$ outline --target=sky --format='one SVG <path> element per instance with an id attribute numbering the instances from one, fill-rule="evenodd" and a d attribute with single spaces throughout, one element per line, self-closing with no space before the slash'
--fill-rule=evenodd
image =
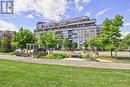
<path id="1" fill-rule="evenodd" d="M 128 34 L 126 33 L 130 32 L 130 0 L 14 0 L 14 15 L 11 17 L 1 17 L 0 15 L 0 27 L 3 26 L 9 26 L 11 30 L 19 30 L 20 27 L 26 28 L 31 30 L 32 31 L 34 30 L 37 23 L 37 22 L 41 22 L 58 21 L 64 19 L 66 19 L 83 16 L 87 16 L 91 18 L 92 19 L 96 18 L 97 20 L 97 24 L 102 24 L 102 23 L 105 18 L 114 18 L 115 15 L 119 14 L 124 16 L 124 25 L 121 29 L 123 33 L 124 34 Z M 0 30 L 2 29 L 4 28 L 0 28 Z"/>

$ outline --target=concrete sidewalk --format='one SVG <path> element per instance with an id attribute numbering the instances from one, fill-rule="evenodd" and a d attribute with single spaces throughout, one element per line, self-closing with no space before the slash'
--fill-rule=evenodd
<path id="1" fill-rule="evenodd" d="M 110 63 L 102 62 L 97 62 L 83 61 L 74 61 L 70 60 L 72 61 L 68 60 L 63 60 L 49 59 L 42 59 L 27 57 L 20 57 L 9 55 L 0 55 L 0 59 L 12 60 L 24 62 L 35 63 L 41 64 L 45 64 L 60 65 L 68 66 L 83 67 L 87 67 L 102 68 L 117 69 L 130 69 L 130 64 L 115 63 L 111 63 L 110 61 Z"/>

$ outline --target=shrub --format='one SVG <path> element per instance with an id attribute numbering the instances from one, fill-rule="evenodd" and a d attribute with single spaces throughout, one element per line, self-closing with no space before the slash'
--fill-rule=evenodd
<path id="1" fill-rule="evenodd" d="M 57 57 L 53 54 L 49 54 L 45 56 L 44 57 L 44 58 L 49 59 L 55 59 Z"/>
<path id="2" fill-rule="evenodd" d="M 10 52 L 11 48 L 9 40 L 7 38 L 3 38 L 1 41 L 1 52 L 7 53 Z"/>
<path id="3" fill-rule="evenodd" d="M 12 52 L 11 52 L 8 54 L 15 55 L 16 55 L 16 52 L 14 51 Z"/>
<path id="4" fill-rule="evenodd" d="M 76 58 L 82 58 L 82 55 L 80 54 L 74 54 L 72 55 L 71 56 L 71 57 Z"/>
<path id="5" fill-rule="evenodd" d="M 55 54 L 56 58 L 58 59 L 69 58 L 70 56 L 71 55 L 60 53 L 59 54 Z"/>
<path id="6" fill-rule="evenodd" d="M 69 58 L 70 56 L 71 55 L 60 53 L 52 53 L 54 54 L 50 54 L 43 56 L 39 57 L 41 58 L 48 59 L 58 59 Z"/>
<path id="7" fill-rule="evenodd" d="M 94 60 L 95 61 L 99 56 L 99 54 L 97 53 L 85 53 L 87 54 L 83 54 L 82 57 L 90 60 Z"/>

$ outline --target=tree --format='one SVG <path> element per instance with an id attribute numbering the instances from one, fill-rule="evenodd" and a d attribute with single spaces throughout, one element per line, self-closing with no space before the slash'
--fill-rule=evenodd
<path id="1" fill-rule="evenodd" d="M 64 43 L 64 48 L 67 49 L 71 50 L 72 49 L 76 49 L 78 46 L 77 42 L 72 42 L 74 41 L 67 39 L 69 38 L 65 38 Z"/>
<path id="2" fill-rule="evenodd" d="M 122 40 L 122 42 L 118 48 L 117 50 L 121 51 L 125 51 L 126 49 L 130 50 L 129 48 L 130 46 L 130 32 L 129 34 L 125 36 Z"/>
<path id="3" fill-rule="evenodd" d="M 97 47 L 98 43 L 97 44 L 97 39 L 98 38 L 94 37 L 92 38 L 88 41 L 88 45 L 91 46 Z"/>
<path id="4" fill-rule="evenodd" d="M 51 48 L 53 52 L 53 48 L 56 48 L 59 43 L 60 45 L 60 40 L 58 36 L 50 32 L 47 33 L 41 33 L 40 35 L 40 39 L 39 37 L 40 41 L 40 44 L 44 46 L 46 50 L 48 49 L 49 53 Z"/>
<path id="5" fill-rule="evenodd" d="M 14 32 L 6 31 L 4 32 L 3 33 L 3 37 L 2 37 L 0 42 L 1 46 L 0 44 L 1 48 L 0 46 L 2 52 L 10 52 L 12 50 L 11 47 L 12 33 Z"/>
<path id="6" fill-rule="evenodd" d="M 15 32 L 11 31 L 6 30 L 6 31 L 3 32 L 3 38 L 6 38 L 10 40 L 11 41 L 13 33 Z"/>
<path id="7" fill-rule="evenodd" d="M 70 47 L 70 40 L 67 38 L 65 38 L 64 43 L 64 48 L 67 49 Z"/>
<path id="8" fill-rule="evenodd" d="M 121 43 L 120 48 L 122 48 L 124 50 L 129 48 L 130 46 L 130 33 L 124 37 L 122 41 L 122 45 Z"/>
<path id="9" fill-rule="evenodd" d="M 78 45 L 78 43 L 76 42 L 72 42 L 72 49 L 77 49 Z"/>
<path id="10" fill-rule="evenodd" d="M 60 43 L 60 38 L 56 35 L 50 32 L 48 33 L 47 34 L 48 38 L 47 42 L 47 46 L 49 49 L 52 48 L 56 48 L 58 46 L 56 45 Z"/>
<path id="11" fill-rule="evenodd" d="M 22 49 L 26 48 L 26 44 L 29 43 L 35 43 L 35 39 L 36 41 L 35 36 L 30 30 L 21 28 L 19 31 L 14 33 L 12 43 L 11 42 L 12 47 L 16 49 L 17 48 L 21 48 Z"/>
<path id="12" fill-rule="evenodd" d="M 87 40 L 85 40 L 84 45 L 84 46 L 86 49 L 89 45 Z"/>
<path id="13" fill-rule="evenodd" d="M 84 42 L 84 46 L 85 48 L 90 46 L 93 47 L 100 47 L 101 46 L 100 43 L 101 43 L 99 38 L 98 37 L 94 37 L 89 40 L 87 40 Z"/>
<path id="14" fill-rule="evenodd" d="M 113 57 L 113 55 L 112 51 L 114 51 L 119 45 L 121 41 L 121 40 L 120 36 L 121 38 L 120 27 L 124 26 L 123 25 L 123 16 L 117 15 L 116 15 L 114 19 L 105 19 L 102 25 L 100 39 L 101 41 L 102 39 L 101 43 L 102 41 L 102 46 L 106 48 L 104 49 L 111 51 L 111 57 Z"/>
<path id="15" fill-rule="evenodd" d="M 10 43 L 12 43 L 7 39 L 9 38 L 2 38 L 1 43 L 1 52 L 6 52 L 7 53 L 11 51 L 11 47 Z"/>

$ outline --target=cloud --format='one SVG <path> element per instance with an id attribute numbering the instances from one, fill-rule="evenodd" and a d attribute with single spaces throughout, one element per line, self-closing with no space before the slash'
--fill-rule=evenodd
<path id="1" fill-rule="evenodd" d="M 32 19 L 34 19 L 34 16 L 32 15 L 28 15 L 25 17 Z"/>
<path id="2" fill-rule="evenodd" d="M 14 0 L 15 6 L 14 4 L 15 10 L 16 13 L 27 12 L 34 12 L 38 14 L 43 16 L 45 18 L 51 20 L 56 20 L 56 21 L 61 19 L 61 15 L 62 16 L 65 14 L 67 6 L 66 7 L 67 3 L 67 0 Z"/>
<path id="3" fill-rule="evenodd" d="M 78 11 L 82 11 L 83 10 L 83 6 L 78 6 Z"/>
<path id="4" fill-rule="evenodd" d="M 74 3 L 77 4 L 86 3 L 87 4 L 91 2 L 91 0 L 74 0 Z"/>
<path id="5" fill-rule="evenodd" d="M 123 38 L 130 33 L 130 32 L 121 32 L 122 36 L 121 38 Z"/>
<path id="6" fill-rule="evenodd" d="M 87 5 L 89 4 L 91 0 L 74 0 L 74 1 L 76 8 L 76 10 L 77 8 L 79 12 L 83 10 L 84 8 L 83 4 L 84 6 L 84 4 Z"/>
<path id="7" fill-rule="evenodd" d="M 128 22 L 124 24 L 124 27 L 130 26 L 130 22 Z"/>
<path id="8" fill-rule="evenodd" d="M 110 10 L 110 8 L 105 8 L 107 9 L 104 9 L 100 11 L 96 14 L 96 16 L 100 16 L 106 13 L 106 12 Z"/>
<path id="9" fill-rule="evenodd" d="M 89 12 L 87 12 L 87 16 L 90 16 L 91 13 Z"/>
<path id="10" fill-rule="evenodd" d="M 83 10 L 83 6 L 80 6 L 80 0 L 74 0 L 74 3 L 76 8 L 79 12 Z"/>
<path id="11" fill-rule="evenodd" d="M 13 23 L 4 21 L 2 20 L 0 20 L 0 31 L 7 30 L 13 31 L 17 31 L 16 27 Z"/>
<path id="12" fill-rule="evenodd" d="M 90 0 L 84 0 L 81 2 L 88 4 L 92 1 Z"/>
<path id="13" fill-rule="evenodd" d="M 78 4 L 80 0 L 75 0 L 74 3 L 77 4 Z"/>

